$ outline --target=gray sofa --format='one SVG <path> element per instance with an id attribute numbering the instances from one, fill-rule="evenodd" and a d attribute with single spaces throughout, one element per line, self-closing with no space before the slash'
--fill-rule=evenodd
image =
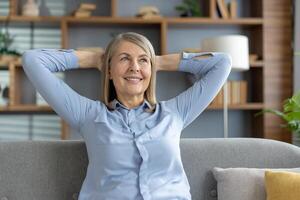
<path id="1" fill-rule="evenodd" d="M 85 175 L 87 164 L 88 163 L 85 145 L 82 141 L 22 141 L 18 142 L 0 142 L 0 200 L 68 200 L 77 199 L 80 188 Z M 210 200 L 217 199 L 216 182 L 211 171 L 212 167 L 244 167 L 267 168 L 287 168 L 300 167 L 300 148 L 286 143 L 276 141 L 261 139 L 255 139 L 237 138 L 235 139 L 181 139 L 181 145 L 182 159 L 191 187 L 191 191 L 193 200 Z"/>

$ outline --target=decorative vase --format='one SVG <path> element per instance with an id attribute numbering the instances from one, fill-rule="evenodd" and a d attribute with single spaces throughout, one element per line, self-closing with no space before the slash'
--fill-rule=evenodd
<path id="1" fill-rule="evenodd" d="M 22 9 L 22 15 L 27 16 L 39 16 L 39 12 L 40 0 L 37 0 L 37 2 L 34 0 L 27 0 L 27 1 L 24 5 Z"/>

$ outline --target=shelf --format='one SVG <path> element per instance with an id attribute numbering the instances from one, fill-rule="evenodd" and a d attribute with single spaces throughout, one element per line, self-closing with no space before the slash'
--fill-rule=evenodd
<path id="1" fill-rule="evenodd" d="M 55 16 L 23 16 L 1 16 L 0 19 L 0 21 L 6 21 L 8 20 L 14 22 L 59 22 L 65 17 Z"/>
<path id="2" fill-rule="evenodd" d="M 259 61 L 251 62 L 250 63 L 250 67 L 253 68 L 262 68 L 264 66 L 264 62 L 260 60 Z"/>
<path id="3" fill-rule="evenodd" d="M 119 24 L 158 24 L 162 23 L 173 24 L 195 24 L 202 25 L 200 24 L 211 25 L 263 25 L 263 18 L 246 18 L 224 19 L 220 19 L 218 18 L 214 19 L 207 17 L 192 17 L 188 18 L 172 17 L 166 17 L 147 19 L 140 18 L 134 17 L 118 17 L 102 16 L 80 17 L 81 18 L 70 16 L 39 16 L 35 17 L 23 16 L 0 16 L 0 21 L 4 21 L 8 20 L 16 22 L 59 22 L 64 21 L 72 23 L 86 23 Z"/>
<path id="4" fill-rule="evenodd" d="M 48 106 L 44 106 L 30 105 L 16 105 L 14 106 L 0 106 L 0 113 L 3 112 L 54 112 L 52 108 Z"/>
<path id="5" fill-rule="evenodd" d="M 219 24 L 224 25 L 262 25 L 263 23 L 263 19 L 261 18 L 244 18 L 226 19 L 221 19 L 215 18 L 217 19 L 207 18 L 165 18 L 165 21 L 169 24 L 208 24 L 215 25 Z"/>
<path id="6" fill-rule="evenodd" d="M 245 104 L 240 104 L 232 105 L 228 105 L 228 109 L 237 110 L 259 110 L 264 108 L 264 104 L 262 103 L 249 103 Z M 207 108 L 213 110 L 223 109 L 223 105 L 211 105 Z"/>
<path id="7" fill-rule="evenodd" d="M 133 17 L 103 17 L 94 16 L 86 18 L 69 17 L 65 17 L 64 20 L 69 23 L 90 23 L 109 24 L 158 24 L 162 23 L 162 19 L 161 18 L 149 19 L 145 19 Z"/>

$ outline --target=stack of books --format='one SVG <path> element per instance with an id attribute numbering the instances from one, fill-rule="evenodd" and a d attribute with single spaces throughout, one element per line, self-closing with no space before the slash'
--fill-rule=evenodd
<path id="1" fill-rule="evenodd" d="M 232 18 L 236 18 L 237 16 L 237 0 L 231 0 L 227 5 L 225 1 L 226 0 L 211 0 L 211 12 L 213 12 L 212 16 L 214 17 L 218 16 L 225 19 Z"/>
<path id="2" fill-rule="evenodd" d="M 74 16 L 77 17 L 87 17 L 91 16 L 93 10 L 94 11 L 96 9 L 96 5 L 92 3 L 81 3 L 78 9 L 74 12 Z"/>
<path id="3" fill-rule="evenodd" d="M 227 95 L 227 99 L 228 105 L 244 104 L 247 103 L 247 95 L 248 91 L 247 86 L 247 82 L 245 81 L 228 81 L 227 84 L 227 91 L 228 91 Z M 224 94 L 223 87 L 211 103 L 211 105 L 222 105 L 224 101 Z"/>

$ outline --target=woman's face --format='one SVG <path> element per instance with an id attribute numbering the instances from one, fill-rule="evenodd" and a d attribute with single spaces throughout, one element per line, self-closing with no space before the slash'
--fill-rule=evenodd
<path id="1" fill-rule="evenodd" d="M 126 98 L 135 96 L 136 97 L 144 97 L 144 93 L 148 87 L 150 82 L 151 72 L 151 65 L 150 58 L 144 51 L 144 50 L 135 44 L 127 41 L 121 41 L 118 46 L 111 59 L 109 72 L 110 74 L 110 79 L 112 80 L 115 87 L 116 91 L 118 97 L 126 97 Z"/>

